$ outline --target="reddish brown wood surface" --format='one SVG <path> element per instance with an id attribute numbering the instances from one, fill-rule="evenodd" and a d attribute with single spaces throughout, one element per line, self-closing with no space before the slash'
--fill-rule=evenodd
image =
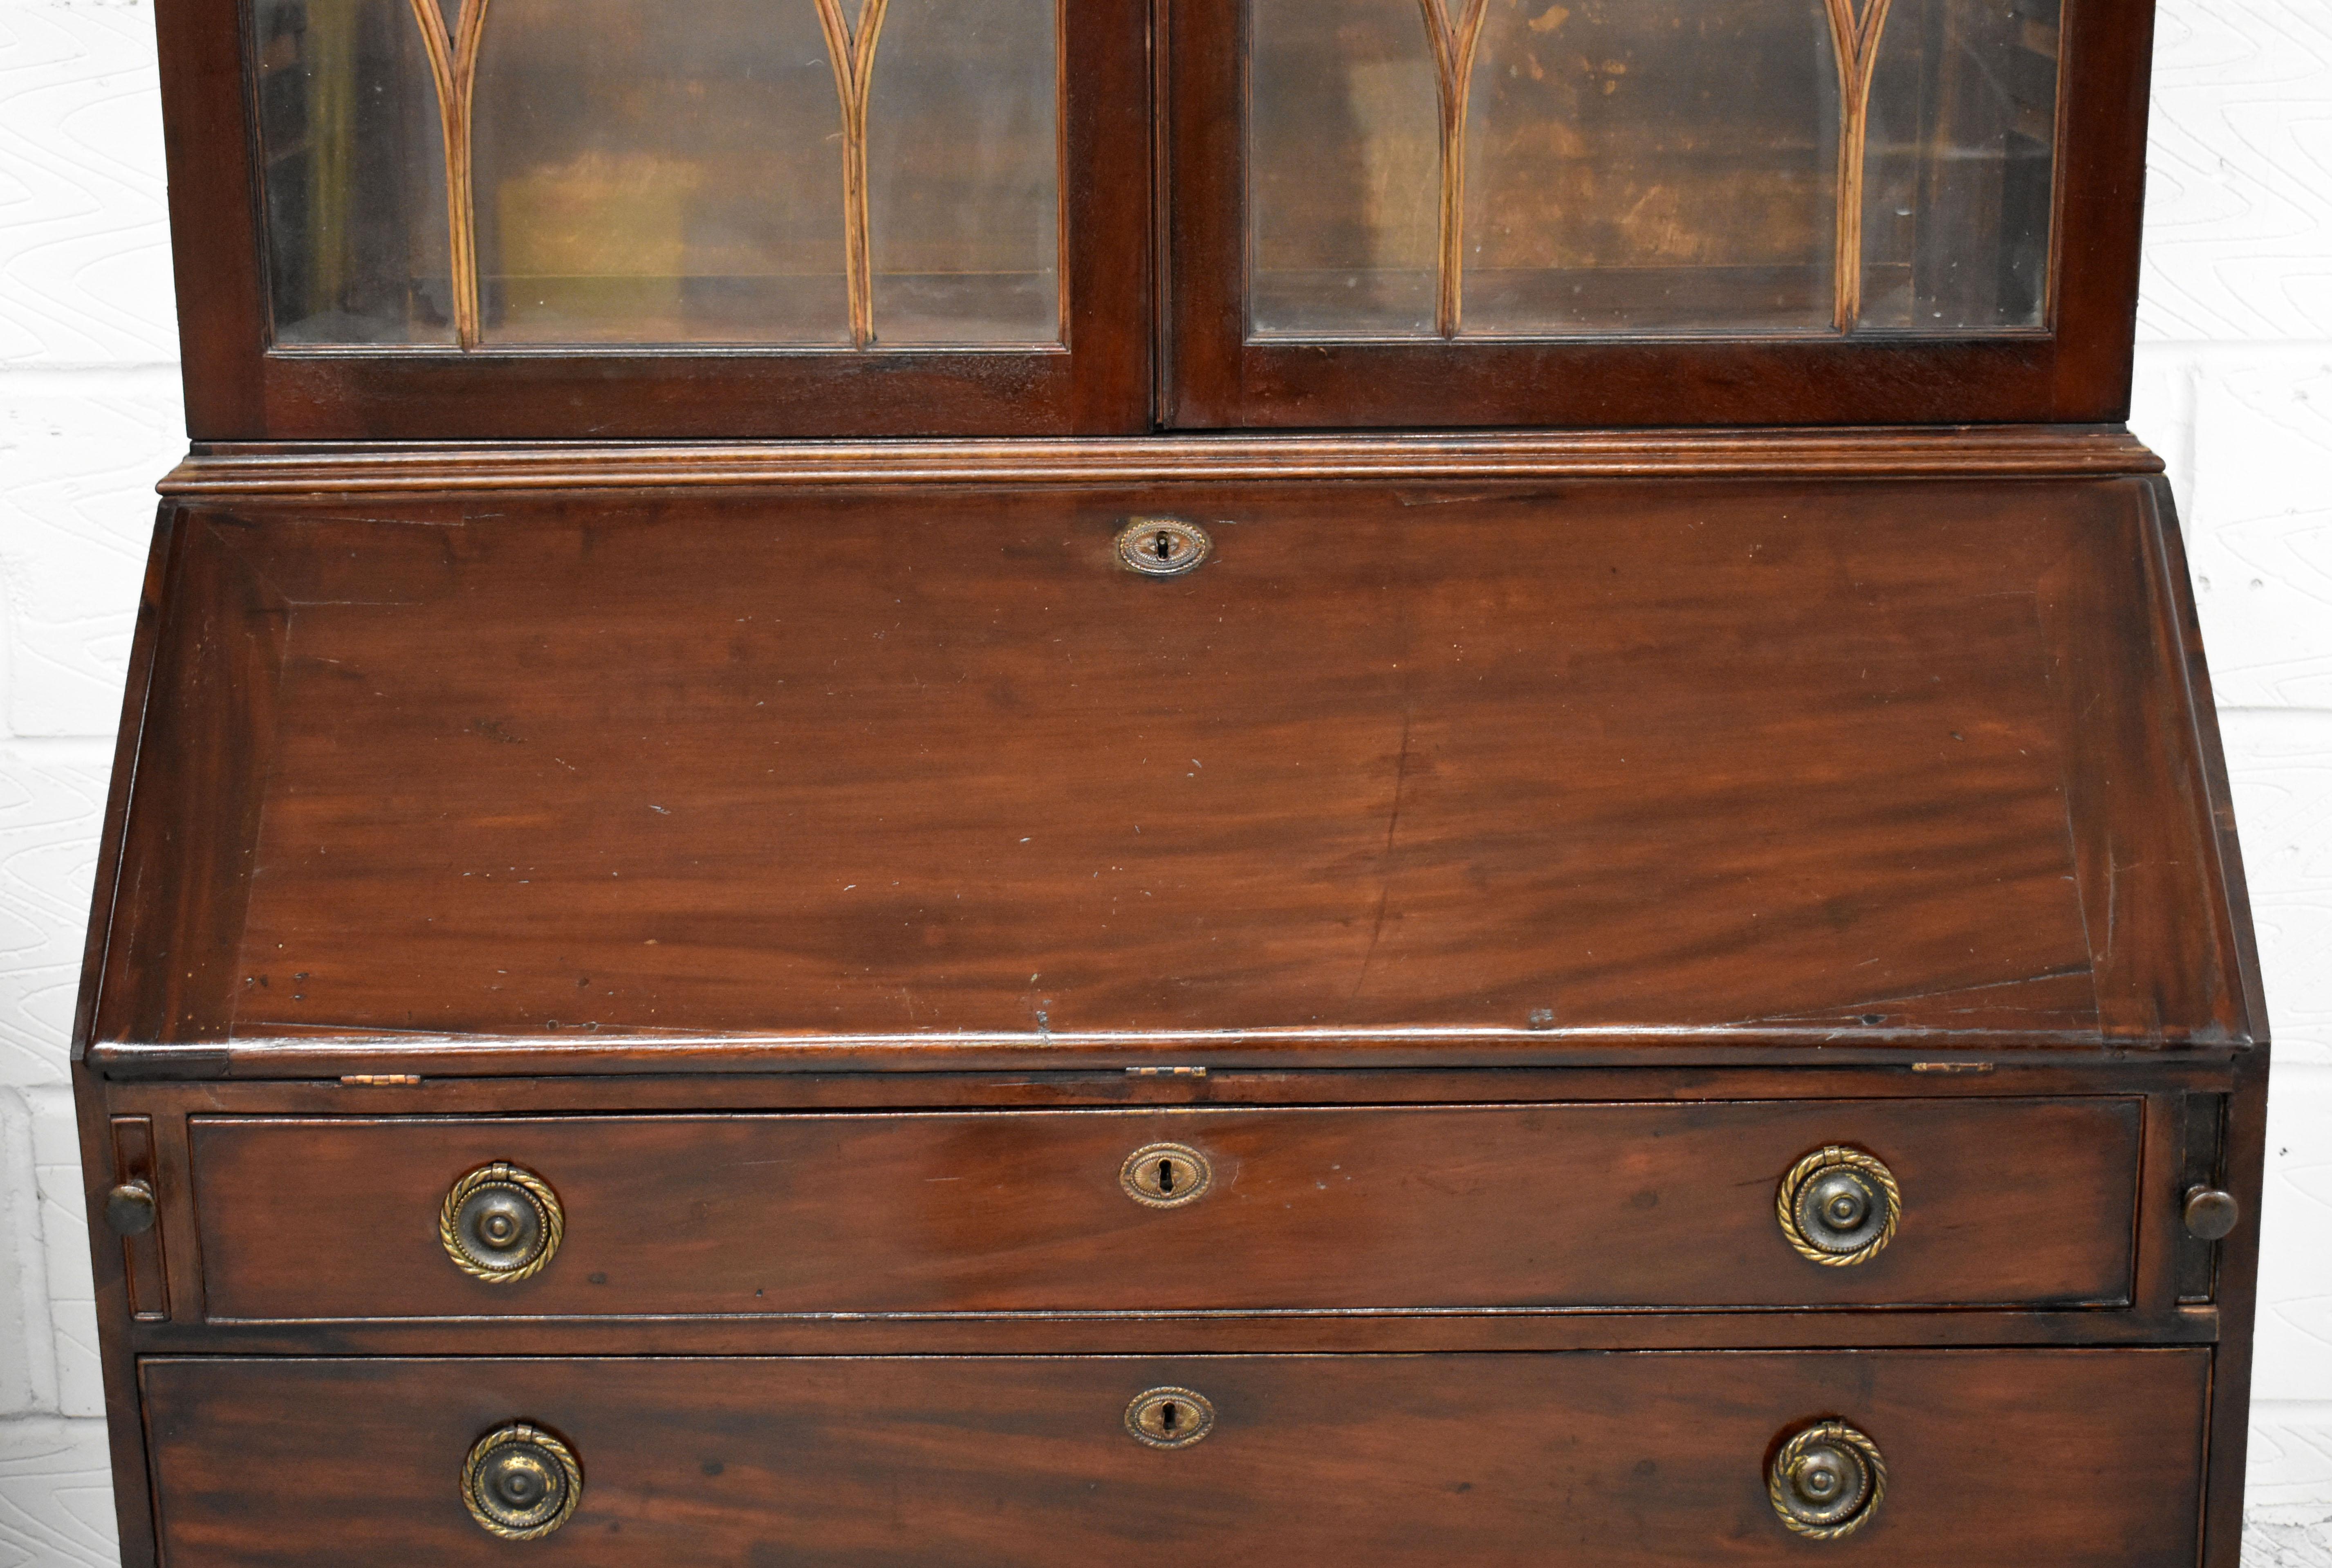
<path id="1" fill-rule="evenodd" d="M 483 1432 L 521 1417 L 552 1430 L 577 1451 L 585 1477 L 578 1511 L 534 1553 L 584 1565 L 685 1562 L 1003 1565 L 1232 1561 L 1318 1568 L 1592 1562 L 1623 1567 L 1827 1560 L 1902 1568 L 2183 1568 L 2194 1559 L 2206 1355 L 2190 1351 L 1588 1355 L 1528 1357 L 643 1361 L 149 1362 L 143 1370 L 164 1549 L 175 1568 L 503 1563 L 519 1550 L 473 1525 L 457 1496 L 462 1456 Z M 1867 1527 L 1838 1543 L 1810 1543 L 1784 1530 L 1764 1496 L 1767 1455 L 1790 1431 L 1825 1416 L 1847 1420 L 1876 1440 L 1889 1467 L 1886 1498 Z M 1137 1445 L 1121 1423 L 1132 1398 L 1157 1385 L 1195 1389 L 1218 1408 L 1216 1428 L 1195 1447 L 1163 1452 Z"/>
<path id="2" fill-rule="evenodd" d="M 2122 1302 L 2130 1295 L 2139 1102 L 1907 1101 L 1522 1107 L 355 1122 L 196 1120 L 192 1133 L 205 1300 L 212 1318 L 838 1313 L 1086 1312 Z M 1903 1229 L 1878 1257 L 1849 1268 L 1816 1266 L 1792 1249 L 1775 1218 L 1776 1188 L 1799 1157 L 1832 1143 L 1876 1152 L 1904 1186 Z M 440 1203 L 461 1175 L 497 1159 L 520 1164 L 550 1183 L 566 1214 L 566 1238 L 548 1268 L 516 1285 L 475 1281 L 451 1264 L 435 1234 Z M 1180 1209 L 1145 1209 L 1120 1188 L 1120 1167 L 1135 1150 L 1168 1141 L 1196 1148 L 1213 1171 L 1203 1195 Z"/>
<path id="3" fill-rule="evenodd" d="M 138 1042 L 398 1030 L 590 1042 L 692 1033 L 1051 1038 L 1193 1031 L 1450 1029 L 1553 1040 L 1569 1031 L 1687 1028 L 1740 1037 L 2212 1040 L 2250 1036 L 2176 628 L 2151 550 L 2155 514 L 2140 482 L 1885 484 L 1678 482 L 1427 487 L 1308 486 L 601 497 L 407 502 L 333 521 L 322 508 L 191 514 L 182 529 L 96 1036 Z M 1111 564 L 1114 529 L 1142 511 L 1182 512 L 1215 528 L 1218 557 L 1190 578 L 1147 581 Z"/>

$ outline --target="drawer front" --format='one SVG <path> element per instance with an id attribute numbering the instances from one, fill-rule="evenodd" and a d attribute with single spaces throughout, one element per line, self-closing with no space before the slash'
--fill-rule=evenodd
<path id="1" fill-rule="evenodd" d="M 2130 1292 L 2139 1130 L 2138 1101 L 2090 1098 L 1554 1104 L 1541 1106 L 301 1121 L 196 1118 L 192 1148 L 207 1315 L 218 1320 L 518 1315 L 1019 1313 L 2121 1303 Z M 1875 1155 L 1901 1193 L 1898 1228 L 1874 1257 L 1842 1266 L 1809 1259 L 1783 1231 L 1776 1192 L 1801 1159 L 1832 1145 Z M 466 1174 L 496 1161 L 531 1173 L 557 1210 L 555 1251 L 525 1278 L 478 1278 L 457 1266 L 440 1229 L 449 1190 Z"/>
<path id="2" fill-rule="evenodd" d="M 174 1568 L 506 1563 L 514 1548 L 473 1520 L 464 1499 L 464 1459 L 483 1436 L 523 1420 L 570 1452 L 581 1478 L 571 1514 L 542 1540 L 545 1561 L 629 1567 L 659 1563 L 1009 1565 L 1243 1562 L 1279 1565 L 1787 1563 L 1814 1561 L 1944 1568 L 2165 1568 L 2194 1560 L 2208 1353 L 2198 1350 L 2003 1352 L 1658 1353 L 1403 1357 L 149 1361 L 141 1369 L 164 1554 Z M 1873 1445 L 1886 1471 L 1882 1494 L 1844 1536 L 1814 1540 L 1784 1525 L 1769 1489 L 1773 1461 L 1789 1438 L 1832 1417 Z M 1187 1447 L 1153 1447 L 1128 1430 L 1127 1410 L 1159 1389 L 1209 1406 L 1212 1423 Z"/>

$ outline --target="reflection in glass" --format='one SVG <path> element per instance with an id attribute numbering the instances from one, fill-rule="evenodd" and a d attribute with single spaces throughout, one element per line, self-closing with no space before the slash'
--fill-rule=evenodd
<path id="1" fill-rule="evenodd" d="M 2060 0 L 1892 0 L 1874 81 L 1863 223 L 1862 328 L 1929 332 L 2039 327 L 2045 323 L 2057 103 Z"/>
<path id="2" fill-rule="evenodd" d="M 867 152 L 874 340 L 886 345 L 1057 342 L 1060 335 L 1056 24 L 1053 0 L 889 0 L 870 90 Z"/>
<path id="3" fill-rule="evenodd" d="M 1250 320 L 1255 334 L 1313 337 L 1431 333 L 1436 320 L 1439 111 L 1436 72 L 1417 0 L 1254 0 L 1249 129 Z"/>
<path id="4" fill-rule="evenodd" d="M 1253 0 L 1248 166 L 1250 330 L 1257 337 L 1549 337 L 1982 331 L 2046 323 L 2060 0 Z M 1471 49 L 1474 70 L 1453 85 L 1448 67 Z"/>
<path id="5" fill-rule="evenodd" d="M 1468 120 L 1463 332 L 1479 334 L 1811 331 L 1830 324 L 1839 91 L 1821 0 L 1492 0 Z"/>
<path id="6" fill-rule="evenodd" d="M 700 0 L 682 9 L 645 0 L 492 0 L 476 86 L 473 183 L 487 342 L 847 342 L 839 106 L 816 11 L 809 0 Z"/>
<path id="7" fill-rule="evenodd" d="M 274 338 L 281 344 L 452 343 L 454 310 L 449 274 L 444 153 L 429 66 L 412 14 L 403 0 L 254 0 L 253 13 L 259 129 Z"/>

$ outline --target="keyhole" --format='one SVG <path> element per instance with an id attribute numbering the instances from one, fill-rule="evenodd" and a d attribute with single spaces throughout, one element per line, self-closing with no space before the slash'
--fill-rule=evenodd
<path id="1" fill-rule="evenodd" d="M 1173 1436 L 1179 1421 L 1179 1406 L 1170 1401 L 1161 1406 L 1160 1420 L 1162 1434 L 1170 1438 Z"/>
<path id="2" fill-rule="evenodd" d="M 1118 561 L 1141 574 L 1171 578 L 1198 567 L 1209 555 L 1211 541 L 1196 524 L 1168 518 L 1131 519 L 1113 541 Z"/>
<path id="3" fill-rule="evenodd" d="M 1171 1195 L 1174 1187 L 1174 1175 L 1172 1161 L 1163 1159 L 1159 1162 L 1157 1182 L 1161 1195 Z"/>

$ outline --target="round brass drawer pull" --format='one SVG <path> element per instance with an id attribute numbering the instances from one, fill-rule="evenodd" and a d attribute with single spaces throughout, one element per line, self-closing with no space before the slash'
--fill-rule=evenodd
<path id="1" fill-rule="evenodd" d="M 1176 1208 L 1195 1201 L 1208 1190 L 1213 1178 L 1209 1162 L 1199 1151 L 1181 1143 L 1163 1143 L 1144 1146 L 1128 1156 L 1120 1171 L 1121 1188 L 1136 1201 L 1151 1208 Z"/>
<path id="2" fill-rule="evenodd" d="M 1836 1420 L 1825 1420 L 1797 1432 L 1783 1442 L 1768 1467 L 1768 1493 L 1773 1507 L 1790 1531 L 1815 1539 L 1836 1539 L 1857 1530 L 1868 1521 L 1883 1499 L 1887 1480 L 1886 1465 L 1875 1443 L 1858 1429 Z"/>
<path id="3" fill-rule="evenodd" d="M 1867 1263 L 1895 1237 L 1901 1215 L 1901 1191 L 1892 1173 L 1881 1161 L 1859 1150 L 1831 1144 L 1802 1158 L 1783 1179 L 1777 1194 L 1777 1215 L 1784 1236 L 1803 1257 L 1829 1267 Z"/>
<path id="4" fill-rule="evenodd" d="M 1211 540 L 1206 531 L 1195 523 L 1173 518 L 1146 517 L 1132 519 L 1116 536 L 1115 547 L 1120 562 L 1135 572 L 1151 576 L 1179 576 L 1197 569 L 1211 554 Z"/>
<path id="5" fill-rule="evenodd" d="M 1210 1401 L 1192 1391 L 1176 1387 L 1160 1387 L 1139 1394 L 1128 1406 L 1123 1421 L 1130 1435 L 1147 1446 L 1161 1448 L 1188 1448 L 1204 1439 L 1215 1424 L 1216 1411 Z"/>
<path id="6" fill-rule="evenodd" d="M 537 1274 L 554 1257 L 563 1236 L 563 1212 L 555 1193 L 538 1175 L 515 1165 L 497 1161 L 464 1175 L 450 1189 L 440 1213 L 440 1238 L 449 1257 L 463 1271 L 492 1283 L 514 1283 Z"/>
<path id="7" fill-rule="evenodd" d="M 463 1496 L 472 1515 L 487 1532 L 507 1540 L 536 1540 L 559 1528 L 576 1510 L 582 1487 L 582 1474 L 574 1452 L 556 1438 L 529 1424 L 513 1423 L 487 1433 L 471 1449 L 464 1467 Z"/>

